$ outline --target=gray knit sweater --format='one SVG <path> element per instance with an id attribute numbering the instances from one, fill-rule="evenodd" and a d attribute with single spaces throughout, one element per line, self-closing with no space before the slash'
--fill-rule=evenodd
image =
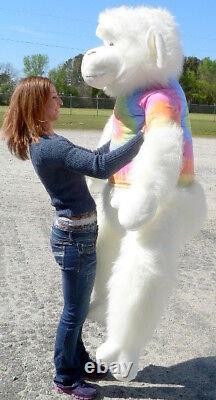
<path id="1" fill-rule="evenodd" d="M 29 147 L 30 157 L 35 170 L 41 181 L 51 198 L 51 204 L 55 207 L 57 216 L 71 217 L 95 210 L 96 206 L 86 184 L 85 175 L 102 179 L 106 179 L 125 165 L 129 163 L 138 152 L 143 142 L 143 133 L 139 133 L 128 142 L 114 151 L 109 151 L 109 142 L 100 148 L 94 151 L 77 146 L 62 136 L 55 134 L 42 136 L 38 143 L 31 143 Z"/>

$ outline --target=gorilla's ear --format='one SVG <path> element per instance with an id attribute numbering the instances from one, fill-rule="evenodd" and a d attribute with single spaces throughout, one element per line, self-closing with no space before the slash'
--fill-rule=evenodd
<path id="1" fill-rule="evenodd" d="M 149 51 L 151 59 L 155 62 L 160 69 L 164 67 L 166 62 L 166 55 L 167 55 L 166 51 L 166 47 L 162 36 L 160 33 L 156 33 L 153 28 L 149 28 L 148 32 L 147 30 L 146 41 L 147 47 Z"/>

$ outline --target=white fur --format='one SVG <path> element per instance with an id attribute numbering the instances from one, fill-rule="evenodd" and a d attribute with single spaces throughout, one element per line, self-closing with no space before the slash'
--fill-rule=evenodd
<path id="1" fill-rule="evenodd" d="M 142 226 L 134 232 L 129 230 L 123 231 L 120 226 L 116 227 L 118 219 L 117 215 L 107 200 L 109 196 L 108 192 L 104 192 L 104 206 L 99 208 L 100 233 L 98 245 L 98 269 L 93 301 L 94 318 L 107 326 L 107 340 L 97 351 L 97 359 L 109 362 L 133 362 L 134 366 L 126 380 L 134 379 L 137 373 L 139 355 L 142 348 L 146 346 L 160 320 L 168 300 L 169 295 L 176 281 L 177 269 L 177 253 L 187 240 L 199 230 L 204 220 L 206 212 L 205 205 L 205 196 L 201 185 L 196 182 L 189 189 L 181 188 L 176 189 L 169 201 L 157 209 L 157 213 L 147 224 Z M 116 374 L 116 379 L 123 379 L 122 375 Z M 111 228 L 111 221 L 115 221 Z"/>
<path id="2" fill-rule="evenodd" d="M 138 155 L 134 160 L 130 178 L 132 183 L 129 188 L 113 188 L 106 184 L 98 205 L 99 234 L 97 251 L 98 257 L 97 273 L 90 313 L 92 318 L 107 325 L 107 338 L 97 351 L 97 359 L 109 362 L 128 363 L 133 361 L 133 366 L 126 378 L 119 372 L 113 375 L 118 379 L 132 380 L 137 375 L 140 350 L 149 342 L 164 311 L 170 293 L 176 282 L 178 251 L 200 228 L 205 218 L 206 212 L 205 196 L 201 185 L 196 181 L 188 187 L 179 187 L 178 180 L 182 162 L 183 137 L 181 128 L 174 123 L 163 127 L 152 127 L 145 136 L 145 140 Z M 128 7 L 120 7 L 115 9 L 107 10 L 100 15 L 97 35 L 104 41 L 104 46 L 88 51 L 83 59 L 82 70 L 85 81 L 95 87 L 103 87 L 107 94 L 122 96 L 129 94 L 137 88 L 152 88 L 157 82 L 165 86 L 170 78 L 178 78 L 181 72 L 183 56 L 174 18 L 166 10 L 143 7 L 132 8 Z M 109 121 L 105 128 L 100 144 L 106 142 L 110 137 L 111 130 Z"/>
<path id="3" fill-rule="evenodd" d="M 146 88 L 158 83 L 167 84 L 168 80 L 172 78 L 179 78 L 182 70 L 183 60 L 183 56 L 177 26 L 173 18 L 168 11 L 160 8 L 138 7 L 122 7 L 110 9 L 100 13 L 98 28 L 96 32 L 99 38 L 103 39 L 104 47 L 104 51 L 102 46 L 88 51 L 83 58 L 82 67 L 82 74 L 85 81 L 92 86 L 104 89 L 106 93 L 113 96 L 126 95 L 137 88 Z M 114 78 L 114 71 L 116 71 L 116 75 Z"/>

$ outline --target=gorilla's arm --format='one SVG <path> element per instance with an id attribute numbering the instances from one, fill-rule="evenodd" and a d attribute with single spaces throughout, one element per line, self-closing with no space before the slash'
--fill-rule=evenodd
<path id="1" fill-rule="evenodd" d="M 153 218 L 159 205 L 168 200 L 172 195 L 177 185 L 182 164 L 183 142 L 183 131 L 180 125 L 180 114 L 175 105 L 171 104 L 170 99 L 165 98 L 163 107 L 151 108 L 149 112 L 146 112 L 145 136 L 145 140 L 139 152 L 134 161 L 133 169 L 131 172 L 131 187 L 123 193 L 118 202 L 118 215 L 120 224 L 127 229 L 134 230 L 146 223 Z"/>

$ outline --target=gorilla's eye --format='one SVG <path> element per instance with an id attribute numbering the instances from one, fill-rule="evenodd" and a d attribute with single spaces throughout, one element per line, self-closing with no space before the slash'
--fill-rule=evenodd
<path id="1" fill-rule="evenodd" d="M 114 46 L 114 44 L 115 43 L 111 42 L 110 41 L 109 46 Z"/>

